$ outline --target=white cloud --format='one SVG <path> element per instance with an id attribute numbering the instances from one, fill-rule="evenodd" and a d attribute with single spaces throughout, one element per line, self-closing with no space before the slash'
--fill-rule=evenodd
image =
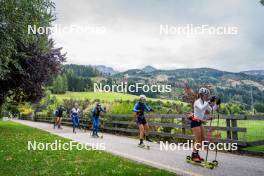
<path id="1" fill-rule="evenodd" d="M 72 24 L 84 26 L 102 25 L 106 27 L 106 34 L 67 33 L 53 35 L 56 41 L 58 46 L 62 46 L 68 54 L 68 63 L 85 64 L 102 64 L 110 66 L 120 70 L 132 68 L 141 68 L 147 65 L 152 65 L 159 68 L 205 67 L 212 67 L 225 70 L 236 71 L 263 68 L 264 64 L 262 51 L 264 44 L 259 42 L 264 23 L 260 16 L 264 14 L 264 8 L 255 2 L 250 1 L 246 1 L 239 3 L 235 1 L 223 1 L 217 3 L 209 1 L 187 3 L 184 1 L 150 1 L 143 2 L 141 1 L 121 1 L 117 0 L 109 1 L 95 1 L 91 0 L 87 1 L 82 0 L 65 2 L 61 0 L 56 0 L 58 21 L 55 23 L 69 26 Z M 176 36 L 161 36 L 159 33 L 160 24 L 181 25 L 189 24 L 191 23 L 198 25 L 206 24 L 213 25 L 234 25 L 239 27 L 239 35 L 235 36 L 216 36 L 204 35 L 186 36 L 182 35 Z"/>

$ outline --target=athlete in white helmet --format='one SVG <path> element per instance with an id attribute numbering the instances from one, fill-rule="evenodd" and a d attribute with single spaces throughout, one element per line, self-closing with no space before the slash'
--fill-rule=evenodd
<path id="1" fill-rule="evenodd" d="M 207 97 L 210 93 L 209 89 L 203 87 L 199 89 L 199 94 L 202 95 L 207 95 Z"/>
<path id="2" fill-rule="evenodd" d="M 140 95 L 140 100 L 145 100 L 146 98 L 147 97 L 143 94 Z"/>
<path id="3" fill-rule="evenodd" d="M 193 107 L 194 109 L 193 116 L 191 119 L 191 128 L 193 133 L 195 137 L 195 144 L 193 148 L 192 159 L 194 161 L 203 161 L 204 159 L 200 157 L 199 153 L 198 152 L 201 147 L 202 142 L 205 140 L 205 131 L 203 126 L 202 123 L 206 120 L 205 117 L 206 112 L 210 112 L 217 109 L 219 104 L 220 104 L 220 100 L 215 103 L 216 99 L 215 97 L 212 97 L 209 102 L 209 97 L 210 93 L 209 89 L 203 87 L 199 89 L 199 97 L 194 103 Z"/>

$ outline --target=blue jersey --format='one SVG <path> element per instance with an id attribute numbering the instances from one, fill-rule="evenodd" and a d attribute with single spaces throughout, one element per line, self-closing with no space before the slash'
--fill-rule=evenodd
<path id="1" fill-rule="evenodd" d="M 138 102 L 137 102 L 134 107 L 133 109 L 134 110 L 132 111 L 137 113 L 137 117 L 142 118 L 144 118 L 144 112 L 150 112 L 151 111 L 151 107 L 150 109 L 146 103 Z"/>

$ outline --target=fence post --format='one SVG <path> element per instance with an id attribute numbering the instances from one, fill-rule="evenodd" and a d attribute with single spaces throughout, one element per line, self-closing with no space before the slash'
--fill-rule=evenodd
<path id="1" fill-rule="evenodd" d="M 182 117 L 182 134 L 186 135 L 184 134 L 186 134 L 186 128 L 185 130 L 186 124 L 186 118 L 184 117 Z"/>
<path id="2" fill-rule="evenodd" d="M 231 119 L 226 119 L 226 125 L 227 127 L 231 127 L 230 120 Z M 231 131 L 227 130 L 227 136 L 226 134 L 227 138 L 227 139 L 231 139 Z"/>
<path id="3" fill-rule="evenodd" d="M 238 132 L 236 131 L 232 131 L 232 139 L 237 140 L 238 140 Z M 237 127 L 237 120 L 233 119 L 232 118 L 231 123 L 232 127 Z"/>

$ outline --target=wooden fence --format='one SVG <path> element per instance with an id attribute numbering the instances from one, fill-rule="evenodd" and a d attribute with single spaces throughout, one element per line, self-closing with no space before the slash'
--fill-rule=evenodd
<path id="1" fill-rule="evenodd" d="M 190 129 L 190 125 L 188 121 L 184 115 L 174 114 L 149 114 L 151 115 L 146 115 L 151 129 L 149 135 L 156 137 L 163 137 L 176 139 L 189 140 L 193 139 Z M 209 123 L 204 125 L 205 129 L 211 129 L 212 133 L 211 141 L 213 142 L 217 140 L 214 136 L 214 131 L 217 130 L 222 134 L 217 141 L 225 143 L 237 143 L 241 147 L 264 145 L 264 140 L 253 141 L 249 142 L 245 139 L 241 139 L 238 134 L 247 132 L 247 128 L 238 126 L 238 120 L 244 120 L 242 121 L 251 120 L 264 120 L 264 117 L 260 116 L 236 115 L 220 115 L 221 123 L 222 125 L 217 127 L 215 122 L 210 128 Z M 110 115 L 104 115 L 101 119 L 101 127 L 105 131 L 115 133 L 122 133 L 136 135 L 138 134 L 136 119 L 130 114 L 112 114 Z M 87 118 L 81 118 L 80 121 L 82 128 L 86 128 L 91 129 L 92 127 L 90 118 L 86 117 Z M 50 123 L 53 122 L 53 118 L 49 117 L 40 117 L 36 116 L 34 119 L 35 121 L 48 122 Z M 71 118 L 63 118 L 63 125 L 71 125 Z M 216 122 L 217 115 L 213 116 L 213 121 Z"/>

